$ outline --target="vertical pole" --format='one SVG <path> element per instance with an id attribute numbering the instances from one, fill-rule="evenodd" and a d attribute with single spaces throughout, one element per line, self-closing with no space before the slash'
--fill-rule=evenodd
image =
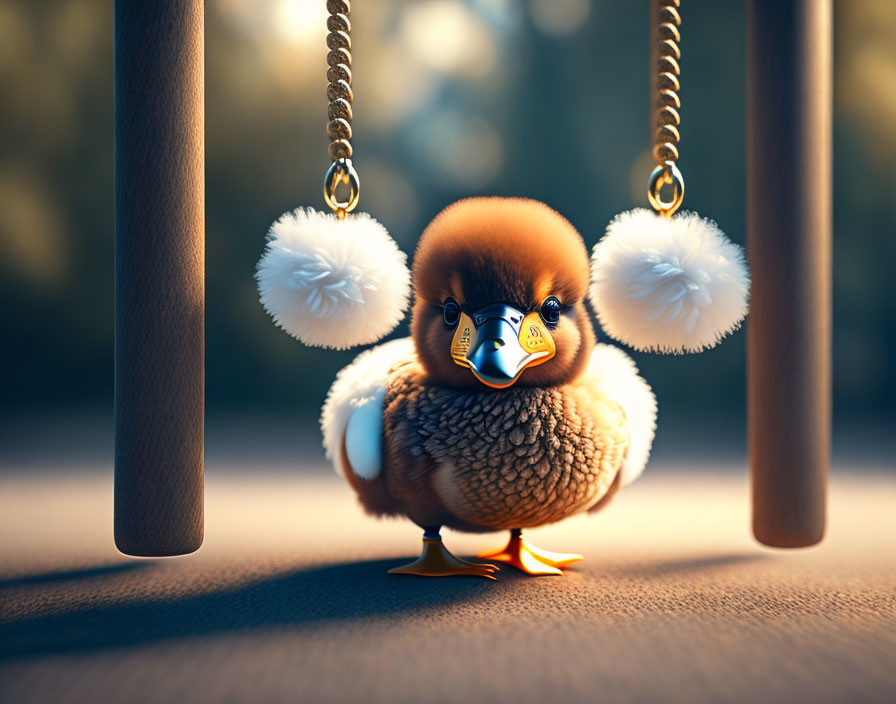
<path id="1" fill-rule="evenodd" d="M 748 255 L 752 272 L 751 309 L 748 327 L 748 412 L 754 535 L 761 543 L 778 547 L 803 547 L 821 541 L 825 528 L 827 473 L 830 447 L 832 36 L 832 0 L 747 0 L 747 197 Z"/>
<path id="2" fill-rule="evenodd" d="M 123 553 L 142 556 L 178 555 L 194 551 L 201 545 L 203 534 L 204 355 L 204 137 L 203 0 L 115 0 L 115 543 Z"/>

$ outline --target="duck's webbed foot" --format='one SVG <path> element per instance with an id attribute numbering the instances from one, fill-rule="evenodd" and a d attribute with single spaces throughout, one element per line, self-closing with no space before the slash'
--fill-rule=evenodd
<path id="1" fill-rule="evenodd" d="M 505 562 L 530 575 L 561 575 L 563 569 L 572 563 L 583 560 L 583 556 L 578 554 L 552 552 L 539 549 L 523 539 L 520 529 L 513 529 L 507 546 L 498 552 L 483 553 L 477 556 L 486 559 Z"/>
<path id="2" fill-rule="evenodd" d="M 423 548 L 420 557 L 410 563 L 389 570 L 389 574 L 408 575 L 435 577 L 463 575 L 484 577 L 493 580 L 497 579 L 494 573 L 500 569 L 493 565 L 470 562 L 458 558 L 445 548 L 437 531 L 426 530 L 423 540 Z"/>

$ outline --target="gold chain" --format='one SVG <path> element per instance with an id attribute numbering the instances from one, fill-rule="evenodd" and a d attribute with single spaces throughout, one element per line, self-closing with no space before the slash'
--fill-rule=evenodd
<path id="1" fill-rule="evenodd" d="M 351 159 L 353 152 L 351 141 L 352 137 L 353 101 L 352 85 L 351 24 L 350 19 L 351 5 L 350 0 L 327 0 L 326 5 L 329 15 L 327 19 L 328 32 L 326 42 L 329 49 L 327 56 L 327 75 L 328 121 L 326 129 L 330 142 L 328 151 L 333 162 L 326 175 L 324 186 L 324 196 L 328 206 L 341 218 L 356 207 L 359 198 L 360 188 L 358 176 L 352 165 Z M 342 184 L 350 187 L 348 200 L 338 200 L 335 189 Z"/>
<path id="2" fill-rule="evenodd" d="M 677 8 L 681 5 L 679 0 L 660 0 L 657 32 L 656 36 L 657 46 L 658 93 L 656 106 L 657 116 L 654 156 L 658 166 L 668 161 L 675 162 L 679 156 L 677 145 L 680 140 L 678 128 L 680 121 L 679 111 L 681 106 L 678 94 L 680 87 L 679 77 L 681 52 L 679 47 L 681 18 Z"/>
<path id="3" fill-rule="evenodd" d="M 352 154 L 351 138 L 352 105 L 351 43 L 350 4 L 350 0 L 327 0 L 326 7 L 330 14 L 327 20 L 328 35 L 326 40 L 329 51 L 327 57 L 328 66 L 327 77 L 328 81 L 327 94 L 329 102 L 327 132 L 330 139 L 329 153 L 332 159 L 350 158 Z"/>
<path id="4" fill-rule="evenodd" d="M 680 0 L 658 0 L 657 28 L 655 38 L 657 45 L 657 66 L 656 129 L 653 152 L 657 166 L 651 175 L 648 185 L 648 197 L 651 204 L 660 214 L 671 217 L 681 204 L 684 192 L 684 180 L 675 163 L 679 157 L 678 144 L 680 140 L 680 99 L 678 95 L 680 88 L 680 33 L 681 17 L 679 12 Z M 673 189 L 673 198 L 668 201 L 662 199 L 660 191 L 669 184 Z"/>

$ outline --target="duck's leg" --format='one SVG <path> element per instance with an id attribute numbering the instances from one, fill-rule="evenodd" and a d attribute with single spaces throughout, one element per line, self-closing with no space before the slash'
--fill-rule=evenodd
<path id="1" fill-rule="evenodd" d="M 523 538 L 521 529 L 513 529 L 506 547 L 496 552 L 479 554 L 479 557 L 507 563 L 528 574 L 535 575 L 562 575 L 562 569 L 572 563 L 584 560 L 581 554 L 558 553 L 542 550 L 534 546 Z"/>
<path id="2" fill-rule="evenodd" d="M 389 570 L 391 574 L 426 576 L 435 577 L 461 575 L 478 576 L 496 580 L 494 573 L 499 569 L 493 565 L 469 562 L 456 557 L 444 547 L 440 534 L 440 527 L 425 528 L 423 539 L 423 548 L 420 557 L 411 563 Z"/>

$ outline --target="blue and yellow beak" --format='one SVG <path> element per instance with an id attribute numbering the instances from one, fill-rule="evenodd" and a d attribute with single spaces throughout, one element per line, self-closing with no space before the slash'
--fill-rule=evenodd
<path id="1" fill-rule="evenodd" d="M 538 312 L 526 314 L 514 307 L 503 303 L 495 303 L 486 306 L 469 316 L 462 312 L 451 345 L 451 355 L 456 364 L 469 368 L 479 381 L 490 387 L 499 389 L 508 387 L 515 383 L 525 369 L 544 363 L 556 355 L 556 347 L 549 331 Z"/>

